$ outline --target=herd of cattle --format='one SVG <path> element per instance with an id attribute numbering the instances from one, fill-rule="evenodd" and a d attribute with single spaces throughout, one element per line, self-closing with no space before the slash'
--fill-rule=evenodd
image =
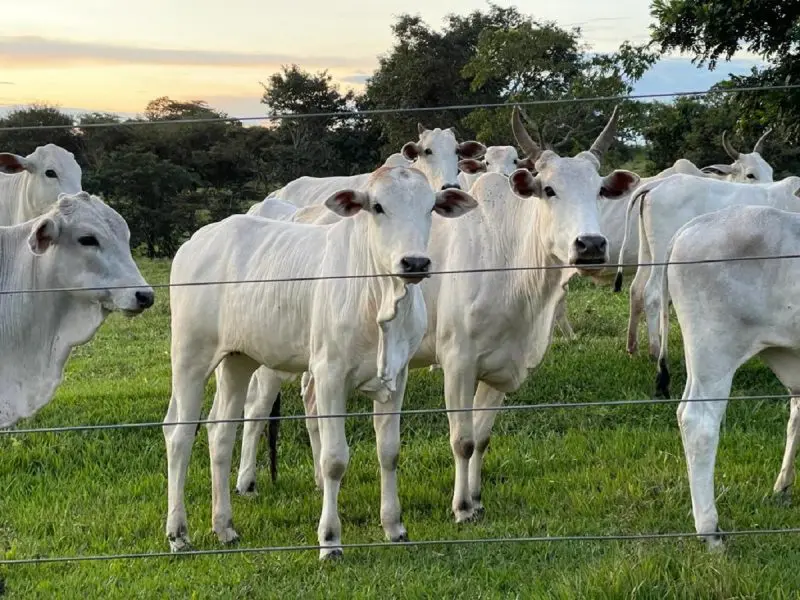
<path id="1" fill-rule="evenodd" d="M 671 302 L 683 333 L 688 378 L 678 416 L 688 469 L 696 531 L 713 547 L 720 544 L 713 475 L 720 426 L 736 369 L 759 354 L 789 390 L 800 395 L 800 318 L 794 304 L 800 290 L 800 271 L 793 260 L 735 259 L 798 254 L 800 239 L 800 176 L 773 182 L 773 170 L 760 155 L 765 133 L 750 153 L 739 152 L 723 137 L 723 144 L 734 163 L 700 168 L 684 159 L 649 179 L 624 169 L 601 175 L 601 159 L 616 137 L 617 109 L 590 148 L 568 158 L 532 140 L 515 106 L 510 129 L 524 157 L 512 146 L 487 147 L 476 141 L 458 142 L 454 129 L 419 129 L 419 140 L 409 142 L 374 172 L 355 176 L 297 179 L 243 213 L 201 228 L 176 252 L 170 274 L 172 394 L 164 424 L 168 466 L 167 538 L 173 552 L 190 546 L 183 490 L 197 426 L 183 423 L 199 420 L 206 382 L 214 372 L 217 384 L 210 420 L 246 419 L 237 487 L 239 494 L 255 493 L 257 444 L 268 417 L 279 414 L 281 384 L 302 374 L 301 386 L 317 481 L 324 495 L 318 531 L 321 559 L 342 554 L 338 494 L 349 459 L 344 422 L 344 414 L 348 397 L 356 389 L 372 397 L 381 480 L 380 518 L 388 541 L 406 541 L 397 484 L 401 410 L 409 368 L 442 368 L 455 472 L 452 510 L 457 523 L 481 514 L 481 473 L 496 410 L 543 359 L 557 325 L 568 338 L 574 335 L 566 316 L 567 283 L 575 274 L 620 288 L 625 273 L 636 273 L 631 288 L 627 351 L 637 352 L 637 325 L 644 311 L 651 355 L 658 360 L 658 389 L 668 395 L 667 338 Z M 71 153 L 49 143 L 26 157 L 0 152 L 0 392 L 0 428 L 33 415 L 53 398 L 72 348 L 90 340 L 112 310 L 135 316 L 153 305 L 154 295 L 131 255 L 129 230 L 123 218 L 99 198 L 82 191 L 81 170 Z M 233 525 L 229 484 L 236 423 L 207 423 L 211 458 L 213 530 L 224 544 L 238 539 Z M 784 460 L 774 491 L 783 491 L 793 484 L 795 454 L 800 435 L 800 400 L 792 398 Z M 214 281 L 277 280 L 260 284 L 214 285 Z M 718 262 L 641 266 L 635 264 L 699 260 Z M 277 428 L 269 427 L 273 455 Z"/>

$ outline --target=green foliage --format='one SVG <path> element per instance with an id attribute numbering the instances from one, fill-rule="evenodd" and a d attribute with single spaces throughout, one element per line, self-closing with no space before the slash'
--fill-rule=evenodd
<path id="1" fill-rule="evenodd" d="M 677 50 L 690 53 L 699 66 L 706 64 L 713 70 L 720 59 L 729 60 L 737 50 L 743 49 L 761 56 L 768 63 L 766 67 L 754 68 L 748 76 L 730 76 L 729 85 L 740 87 L 785 85 L 800 83 L 800 0 L 654 0 L 650 11 L 657 22 L 651 27 L 653 43 L 663 52 Z M 796 145 L 800 140 L 800 90 L 793 89 L 770 92 L 749 92 L 730 95 L 729 100 L 738 107 L 738 119 L 763 127 L 772 126 L 780 133 L 786 143 Z"/>

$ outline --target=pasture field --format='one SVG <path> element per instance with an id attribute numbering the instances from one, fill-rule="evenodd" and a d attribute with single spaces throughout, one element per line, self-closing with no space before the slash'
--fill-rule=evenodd
<path id="1" fill-rule="evenodd" d="M 775 598 L 792 597 L 800 587 L 800 536 L 729 538 L 726 552 L 710 554 L 696 538 L 651 541 L 528 543 L 346 550 L 342 562 L 319 564 L 317 551 L 0 567 L 6 598 L 262 598 L 327 597 L 352 598 Z M 499 416 L 484 469 L 484 517 L 474 524 L 455 526 L 450 510 L 453 471 L 445 414 L 403 417 L 399 490 L 411 539 L 434 539 L 693 531 L 688 487 L 674 404 L 648 406 L 506 412 Z M 161 428 L 0 436 L 0 554 L 7 558 L 165 551 L 166 459 Z M 21 425 L 31 427 L 163 420 L 170 395 L 168 291 L 159 288 L 155 308 L 133 321 L 114 314 L 91 343 L 76 350 L 70 361 L 66 378 L 55 400 L 34 419 Z M 581 281 L 571 284 L 569 314 L 579 338 L 568 343 L 557 337 L 543 364 L 507 402 L 532 403 L 650 398 L 656 367 L 644 356 L 629 358 L 623 349 L 628 297 Z M 721 528 L 726 530 L 800 527 L 800 512 L 789 498 L 773 498 L 771 488 L 780 466 L 788 409 L 787 401 L 731 402 L 723 428 L 716 476 Z M 282 422 L 278 482 L 270 483 L 265 448 L 260 455 L 259 496 L 232 499 L 240 546 L 315 545 L 321 498 L 314 485 L 310 450 L 303 421 Z M 378 470 L 371 421 L 354 417 L 347 424 L 352 459 L 339 496 L 344 543 L 381 541 Z M 193 453 L 185 500 L 195 549 L 220 548 L 210 529 L 210 479 L 205 428 L 201 428 Z M 776 378 L 757 360 L 742 367 L 734 382 L 734 395 L 784 393 Z M 443 407 L 441 372 L 413 372 L 405 407 Z M 674 396 L 680 396 L 684 378 L 678 328 L 673 324 L 670 345 Z M 168 281 L 168 263 L 142 261 L 143 273 L 151 284 Z M 296 385 L 284 394 L 283 414 L 302 412 Z M 371 410 L 371 404 L 362 396 L 352 398 L 349 411 Z"/>

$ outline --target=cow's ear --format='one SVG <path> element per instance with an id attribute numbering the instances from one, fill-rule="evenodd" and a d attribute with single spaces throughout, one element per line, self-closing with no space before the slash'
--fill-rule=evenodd
<path id="1" fill-rule="evenodd" d="M 451 218 L 458 217 L 468 212 L 477 207 L 477 202 L 472 196 L 465 192 L 455 188 L 448 188 L 437 193 L 433 211 L 442 216 Z"/>
<path id="2" fill-rule="evenodd" d="M 541 197 L 542 193 L 541 184 L 540 180 L 527 169 L 522 168 L 515 171 L 509 176 L 509 183 L 514 194 L 522 198 L 529 198 L 534 196 Z"/>
<path id="3" fill-rule="evenodd" d="M 367 194 L 362 191 L 348 189 L 339 191 L 330 196 L 324 203 L 326 207 L 338 215 L 344 217 L 349 217 L 358 213 L 361 209 L 366 208 L 369 204 L 369 199 Z"/>
<path id="4" fill-rule="evenodd" d="M 485 162 L 474 159 L 463 159 L 458 162 L 459 170 L 465 173 L 470 174 L 474 174 L 486 172 L 486 166 Z"/>
<path id="5" fill-rule="evenodd" d="M 11 174 L 16 174 L 26 170 L 30 170 L 32 163 L 24 157 L 9 153 L 0 153 L 0 173 Z"/>
<path id="6" fill-rule="evenodd" d="M 601 196 L 608 198 L 617 198 L 624 195 L 635 188 L 640 182 L 640 177 L 636 174 L 626 170 L 615 170 L 604 178 L 601 188 Z"/>
<path id="7" fill-rule="evenodd" d="M 36 255 L 41 255 L 45 253 L 49 247 L 57 241 L 60 229 L 58 224 L 51 216 L 43 216 L 35 223 L 34 228 L 28 238 L 28 243 L 31 251 Z"/>

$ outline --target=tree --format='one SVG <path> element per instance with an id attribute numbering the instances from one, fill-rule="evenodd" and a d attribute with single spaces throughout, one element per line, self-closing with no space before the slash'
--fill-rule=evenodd
<path id="1" fill-rule="evenodd" d="M 487 27 L 480 35 L 475 54 L 461 72 L 470 79 L 472 89 L 480 89 L 488 83 L 493 89 L 500 85 L 498 100 L 509 104 L 527 101 L 555 101 L 528 107 L 524 110 L 533 120 L 529 125 L 541 144 L 563 152 L 572 152 L 588 148 L 607 121 L 616 102 L 591 103 L 587 102 L 562 102 L 575 98 L 598 96 L 618 96 L 630 93 L 633 83 L 656 58 L 653 54 L 625 43 L 616 54 L 591 54 L 583 43 L 579 29 L 565 30 L 552 23 L 541 23 L 526 17 L 514 28 Z M 465 120 L 485 143 L 509 143 L 509 122 L 510 110 L 478 109 L 469 115 Z M 627 111 L 627 105 L 622 111 L 623 116 Z"/>
<path id="2" fill-rule="evenodd" d="M 490 27 L 499 28 L 513 27 L 524 20 L 516 8 L 503 8 L 491 4 L 488 12 L 475 11 L 466 16 L 447 15 L 443 31 L 435 31 L 419 17 L 406 14 L 399 17 L 392 28 L 396 44 L 387 55 L 379 58 L 379 67 L 367 83 L 364 102 L 367 108 L 427 107 L 496 102 L 503 84 L 489 76 L 479 88 L 473 89 L 461 72 L 474 55 L 481 32 Z M 387 143 L 382 150 L 383 156 L 399 151 L 405 142 L 417 139 L 417 121 L 430 128 L 455 126 L 465 138 L 473 137 L 475 132 L 463 118 L 465 111 L 443 110 L 420 114 L 400 113 L 378 117 Z"/>
<path id="3" fill-rule="evenodd" d="M 651 13 L 657 22 L 651 27 L 653 44 L 659 46 L 662 53 L 677 50 L 693 54 L 693 61 L 700 67 L 705 65 L 714 70 L 720 59 L 729 60 L 735 52 L 743 48 L 761 56 L 769 64 L 764 68 L 754 68 L 748 76 L 731 76 L 728 86 L 773 86 L 800 82 L 800 0 L 750 0 L 746 2 L 722 0 L 654 0 L 651 6 Z M 793 144 L 800 140 L 800 89 L 766 92 L 750 92 L 731 95 L 731 101 L 739 105 L 738 123 L 740 128 L 772 126 L 784 136 L 785 141 Z"/>
<path id="4" fill-rule="evenodd" d="M 35 104 L 25 108 L 14 110 L 4 118 L 0 119 L 0 127 L 57 126 L 57 129 L 31 130 L 0 132 L 0 147 L 1 151 L 11 152 L 25 156 L 34 151 L 37 147 L 52 143 L 60 146 L 74 154 L 77 161 L 83 164 L 82 148 L 78 137 L 72 127 L 74 123 L 73 118 L 54 107 L 41 104 Z"/>
<path id="5" fill-rule="evenodd" d="M 268 114 L 286 114 L 303 115 L 329 112 L 331 116 L 310 118 L 282 119 L 274 129 L 277 144 L 272 150 L 271 179 L 283 184 L 311 172 L 319 176 L 356 174 L 373 170 L 379 163 L 380 132 L 365 119 L 336 117 L 335 113 L 346 113 L 360 107 L 352 90 L 342 94 L 326 70 L 314 75 L 301 69 L 296 65 L 291 65 L 272 75 L 264 86 L 262 101 L 268 108 Z"/>

